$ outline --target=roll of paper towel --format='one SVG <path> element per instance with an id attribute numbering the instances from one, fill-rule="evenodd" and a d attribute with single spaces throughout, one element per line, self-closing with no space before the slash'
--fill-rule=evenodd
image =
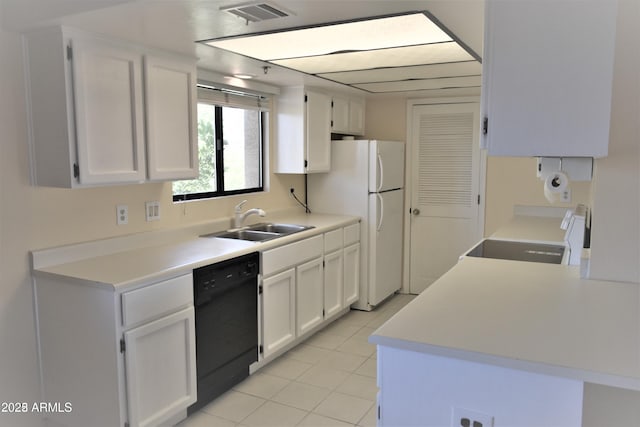
<path id="1" fill-rule="evenodd" d="M 544 194 L 547 199 L 550 203 L 554 203 L 561 200 L 563 194 L 567 189 L 569 184 L 569 180 L 567 175 L 560 171 L 555 171 L 547 176 L 544 182 Z"/>

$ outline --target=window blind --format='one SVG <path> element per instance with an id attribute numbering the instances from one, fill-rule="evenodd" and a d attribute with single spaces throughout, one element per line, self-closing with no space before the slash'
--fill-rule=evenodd
<path id="1" fill-rule="evenodd" d="M 244 92 L 243 91 L 210 85 L 198 84 L 198 100 L 201 102 L 209 102 L 213 104 L 222 106 L 257 110 L 262 111 L 269 111 L 271 98 L 263 94 Z"/>

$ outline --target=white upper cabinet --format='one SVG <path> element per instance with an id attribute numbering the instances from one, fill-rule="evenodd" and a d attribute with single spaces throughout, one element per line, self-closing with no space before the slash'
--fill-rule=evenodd
<path id="1" fill-rule="evenodd" d="M 149 54 L 144 59 L 147 130 L 147 156 L 148 178 L 152 180 L 166 180 L 196 178 L 198 173 L 196 66 L 195 62 L 167 55 Z"/>
<path id="2" fill-rule="evenodd" d="M 351 97 L 340 95 L 334 95 L 332 98 L 332 133 L 352 135 L 364 135 L 364 123 L 365 103 L 364 99 Z"/>
<path id="3" fill-rule="evenodd" d="M 143 120 L 142 55 L 135 51 L 105 40 L 86 37 L 75 37 L 67 42 L 71 49 L 69 56 L 72 67 L 73 90 L 75 111 L 75 123 L 77 142 L 77 160 L 80 184 L 92 184 L 130 182 L 142 181 L 145 177 L 144 152 L 144 126 L 140 126 Z"/>
<path id="4" fill-rule="evenodd" d="M 331 111 L 331 100 L 330 96 L 322 92 L 302 87 L 287 87 L 282 90 L 277 102 L 277 136 L 275 173 L 305 173 L 326 172 L 330 170 Z"/>
<path id="5" fill-rule="evenodd" d="M 38 185 L 72 188 L 99 185 L 133 183 L 154 180 L 191 178 L 197 174 L 197 137 L 195 133 L 195 60 L 190 58 L 179 61 L 149 52 L 142 47 L 63 27 L 58 27 L 27 34 L 27 64 L 30 116 L 33 181 Z"/>
<path id="6" fill-rule="evenodd" d="M 488 0 L 486 5 L 482 103 L 485 134 L 482 142 L 489 154 L 499 156 L 600 157 L 608 155 L 608 146 L 617 4 L 613 1 L 594 0 L 543 2 L 537 0 L 505 1 Z"/>

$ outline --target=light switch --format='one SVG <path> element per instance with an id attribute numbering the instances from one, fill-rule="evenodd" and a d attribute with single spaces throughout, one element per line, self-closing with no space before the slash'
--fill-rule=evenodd
<path id="1" fill-rule="evenodd" d="M 160 219 L 160 211 L 159 202 L 157 201 L 150 201 L 145 203 L 146 221 L 156 221 Z"/>

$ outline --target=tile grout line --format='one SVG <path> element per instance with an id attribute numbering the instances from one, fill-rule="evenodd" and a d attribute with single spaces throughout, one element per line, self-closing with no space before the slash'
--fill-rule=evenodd
<path id="1" fill-rule="evenodd" d="M 319 332 L 334 337 L 342 342 L 335 348 L 327 348 L 311 343 L 312 337 L 282 355 L 280 360 L 286 361 L 287 359 L 308 366 L 293 378 L 264 370 L 263 374 L 286 381 L 285 385 L 277 390 L 268 398 L 233 388 L 226 393 L 234 392 L 242 395 L 261 400 L 260 404 L 252 410 L 238 422 L 224 417 L 201 410 L 211 416 L 219 418 L 239 426 L 268 403 L 284 406 L 304 413 L 302 419 L 294 425 L 297 426 L 312 414 L 354 426 L 365 427 L 363 423 L 372 409 L 376 406 L 377 398 L 372 400 L 356 393 L 346 393 L 338 389 L 355 376 L 371 379 L 377 382 L 376 375 L 371 376 L 358 371 L 367 363 L 377 363 L 376 350 L 367 356 L 361 353 L 347 351 L 339 348 L 349 341 L 357 345 L 362 344 L 369 344 L 365 336 L 363 343 L 357 335 L 367 328 L 369 333 L 378 328 L 370 325 L 374 322 L 384 322 L 405 306 L 412 298 L 403 298 L 398 304 L 382 306 L 381 310 L 374 315 L 369 316 L 368 312 L 354 310 L 334 322 L 326 329 Z M 370 403 L 370 405 L 355 423 L 331 416 L 316 412 L 318 408 L 330 398 L 336 398 L 336 394 L 346 396 Z M 272 400 L 293 383 L 320 389 L 329 393 L 308 409 L 302 409 L 291 404 Z M 305 382 L 300 380 L 301 377 L 316 367 L 335 371 L 347 375 L 332 388 Z M 322 364 L 332 356 L 364 359 L 351 370 Z M 319 350 L 327 353 L 313 362 L 304 359 L 305 355 L 297 357 L 289 354 L 303 345 L 313 349 L 309 351 Z M 349 335 L 332 332 L 332 329 L 351 331 Z M 361 319 L 353 320 L 350 317 L 372 317 L 363 324 Z M 376 395 L 379 389 L 375 385 Z M 282 372 L 286 372 L 286 366 Z M 185 427 L 189 425 L 187 421 Z"/>

